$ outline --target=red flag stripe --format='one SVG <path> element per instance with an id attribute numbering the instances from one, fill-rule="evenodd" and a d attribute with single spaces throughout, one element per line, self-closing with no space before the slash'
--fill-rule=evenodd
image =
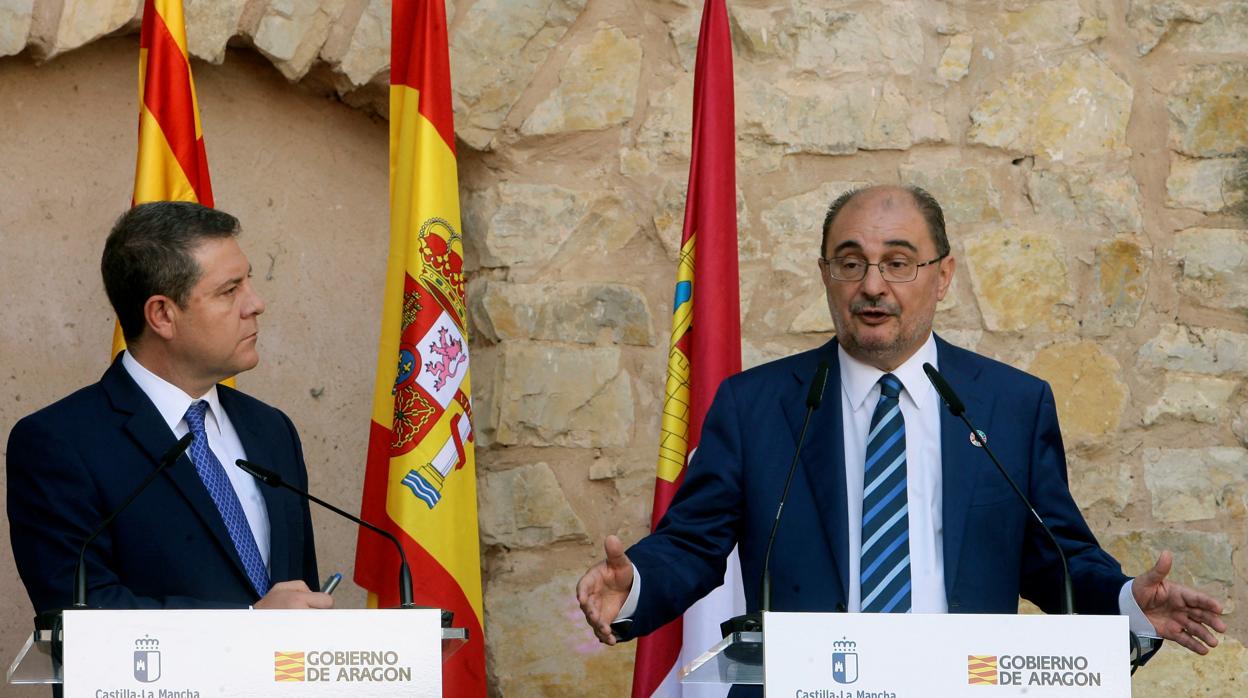
<path id="1" fill-rule="evenodd" d="M 455 144 L 448 45 L 433 41 L 416 41 L 415 37 L 444 37 L 448 35 L 444 4 L 440 2 L 417 2 L 413 0 L 393 0 L 391 85 L 407 85 L 420 93 L 419 111 L 436 129 L 454 154 Z"/>

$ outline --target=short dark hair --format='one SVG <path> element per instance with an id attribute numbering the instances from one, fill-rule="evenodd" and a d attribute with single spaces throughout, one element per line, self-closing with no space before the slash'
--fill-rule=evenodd
<path id="1" fill-rule="evenodd" d="M 234 237 L 240 232 L 239 221 L 230 214 L 190 202 L 158 201 L 135 206 L 118 218 L 106 241 L 101 261 L 101 271 L 106 292 L 128 344 L 140 338 L 145 326 L 144 307 L 148 299 L 156 295 L 166 295 L 183 308 L 191 290 L 201 275 L 201 269 L 192 254 L 204 240 Z"/>
<path id="2" fill-rule="evenodd" d="M 947 256 L 951 250 L 947 236 L 943 211 L 937 200 L 928 192 L 922 188 L 914 185 L 905 185 L 898 187 L 910 194 L 925 222 L 939 256 Z M 829 207 L 823 224 L 820 251 L 820 256 L 824 255 L 831 227 L 844 206 L 857 195 L 878 187 L 866 186 L 852 189 L 838 196 Z"/>

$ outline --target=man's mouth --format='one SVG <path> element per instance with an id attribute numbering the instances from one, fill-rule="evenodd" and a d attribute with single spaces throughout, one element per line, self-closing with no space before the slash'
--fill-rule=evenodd
<path id="1" fill-rule="evenodd" d="M 851 307 L 851 313 L 865 322 L 869 324 L 880 324 L 887 321 L 897 314 L 896 310 L 885 306 L 860 304 L 856 304 Z"/>

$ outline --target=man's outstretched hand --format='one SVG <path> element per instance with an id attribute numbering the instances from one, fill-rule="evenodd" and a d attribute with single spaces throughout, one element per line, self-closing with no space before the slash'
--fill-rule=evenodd
<path id="1" fill-rule="evenodd" d="M 633 583 L 633 567 L 625 553 L 623 544 L 618 537 L 609 534 L 604 543 L 606 558 L 589 569 L 577 584 L 577 599 L 588 623 L 599 640 L 608 645 L 614 645 L 617 641 L 609 626 L 618 615 L 628 596 Z"/>
<path id="2" fill-rule="evenodd" d="M 1156 630 L 1163 638 L 1176 642 L 1198 654 L 1204 655 L 1219 642 L 1212 632 L 1226 633 L 1226 623 L 1221 619 L 1222 606 L 1217 600 L 1197 590 L 1165 580 L 1173 565 L 1173 555 L 1168 551 L 1163 551 L 1153 569 L 1133 579 L 1132 592 L 1136 601 Z"/>

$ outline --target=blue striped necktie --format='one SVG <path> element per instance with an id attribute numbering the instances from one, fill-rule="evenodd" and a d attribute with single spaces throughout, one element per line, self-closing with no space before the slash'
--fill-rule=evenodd
<path id="1" fill-rule="evenodd" d="M 909 612 L 911 608 L 911 585 L 908 520 L 906 449 L 904 421 L 899 402 L 901 382 L 892 373 L 883 375 L 879 381 L 881 395 L 872 417 L 866 450 L 862 515 L 860 572 L 862 612 Z"/>
<path id="2" fill-rule="evenodd" d="M 194 438 L 187 452 L 221 516 L 250 581 L 261 598 L 268 592 L 270 585 L 269 575 L 239 499 L 227 474 L 218 459 L 209 447 L 205 429 L 205 415 L 208 405 L 206 401 L 201 400 L 192 403 L 184 417 Z"/>

